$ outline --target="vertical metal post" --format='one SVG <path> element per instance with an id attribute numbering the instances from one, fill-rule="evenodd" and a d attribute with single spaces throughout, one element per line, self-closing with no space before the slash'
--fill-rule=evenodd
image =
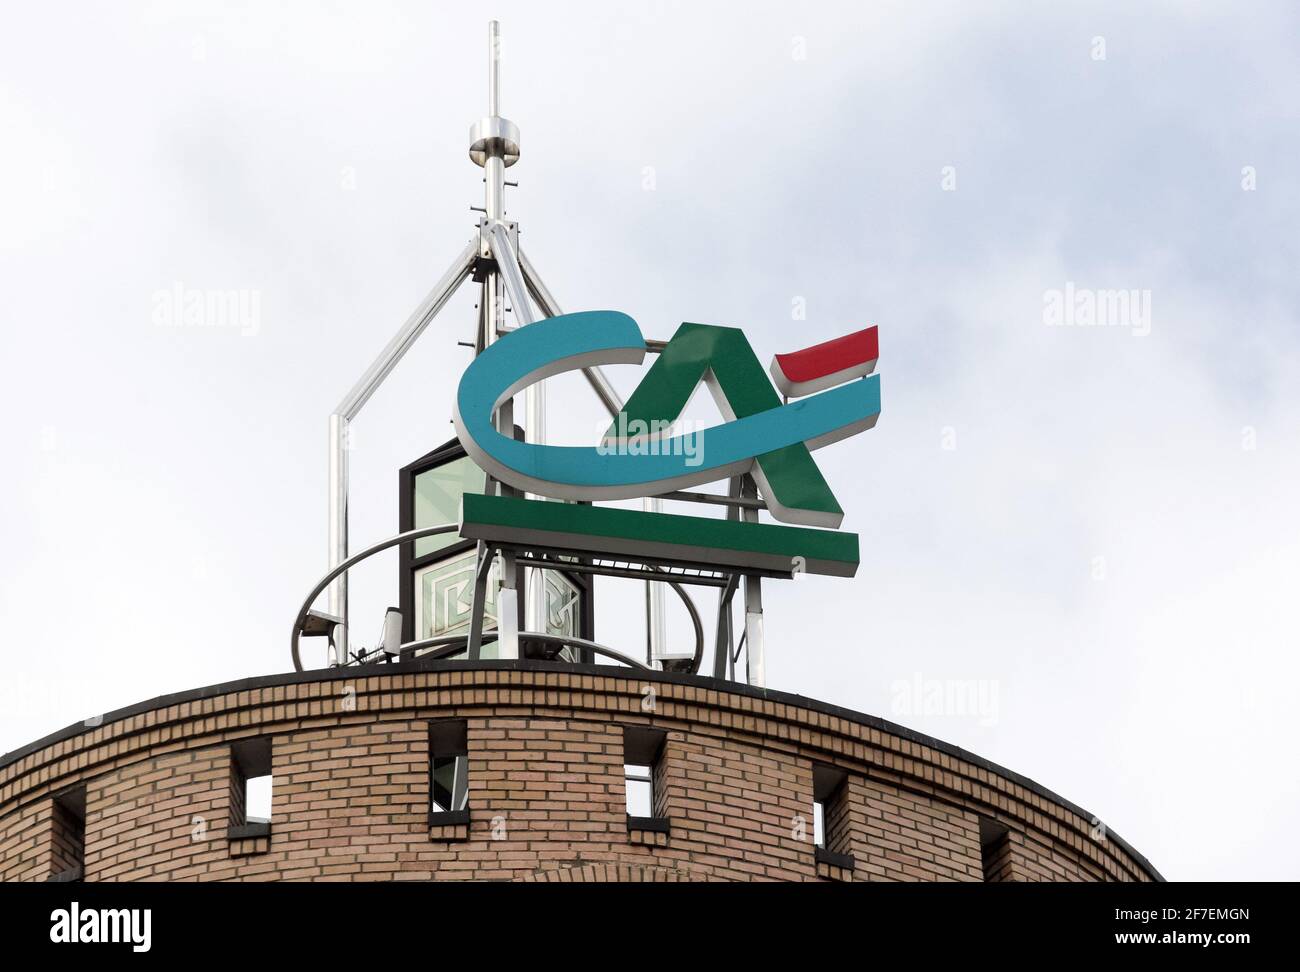
<path id="1" fill-rule="evenodd" d="M 485 619 L 486 594 L 490 573 L 490 560 L 495 554 L 485 541 L 479 540 L 476 545 L 475 578 L 471 606 L 470 627 L 466 656 L 468 660 L 476 661 L 480 659 Z M 480 351 L 490 343 L 489 333 L 495 326 L 494 315 L 489 312 L 489 284 L 484 280 L 480 285 L 476 346 Z M 485 493 L 492 494 L 496 488 L 491 477 L 485 477 Z"/>
<path id="2" fill-rule="evenodd" d="M 505 223 L 495 223 L 490 228 L 490 246 L 498 268 L 497 274 L 500 285 L 509 296 L 515 319 L 521 327 L 536 322 L 529 294 L 517 254 Z M 527 630 L 544 632 L 546 624 L 545 581 L 542 569 L 529 567 L 523 573 L 525 601 L 524 608 L 524 623 Z M 524 389 L 525 424 L 525 441 L 538 444 L 544 443 L 544 420 L 545 382 L 536 382 Z"/>
<path id="3" fill-rule="evenodd" d="M 504 158 L 498 153 L 489 153 L 484 163 L 485 179 L 487 188 L 485 205 L 487 220 L 500 220 L 504 211 Z M 489 82 L 488 109 L 489 118 L 499 118 L 500 94 L 500 38 L 499 23 L 494 20 L 489 22 L 488 49 L 488 78 Z"/>
<path id="4" fill-rule="evenodd" d="M 765 647 L 763 627 L 764 622 L 762 601 L 761 578 L 754 575 L 746 575 L 744 588 L 745 600 L 746 671 L 748 684 L 760 688 L 766 688 L 765 662 Z"/>
<path id="5" fill-rule="evenodd" d="M 733 573 L 729 578 L 726 586 L 719 592 L 718 613 L 718 625 L 716 638 L 714 664 L 714 677 L 720 679 L 727 678 L 729 670 L 732 665 L 732 654 L 734 650 L 732 609 L 733 597 L 739 583 L 738 577 Z M 728 485 L 728 497 L 739 498 L 742 494 L 743 477 L 736 476 L 730 479 Z M 729 505 L 726 509 L 726 520 L 739 520 L 739 507 Z"/>
<path id="6" fill-rule="evenodd" d="M 519 658 L 519 625 L 518 572 L 513 554 L 501 551 L 500 585 L 497 595 L 498 658 Z M 506 234 L 500 223 L 504 216 L 504 177 L 506 162 L 500 141 L 491 141 L 485 145 L 486 150 L 483 162 L 485 186 L 485 226 L 493 236 Z M 496 342 L 504 322 L 504 301 L 506 296 L 500 257 L 495 251 L 497 268 L 487 274 L 484 283 L 484 301 L 486 328 L 482 343 L 485 348 Z M 500 34 L 498 21 L 489 22 L 488 47 L 488 99 L 489 123 L 499 119 L 500 97 Z M 514 435 L 514 408 L 513 401 L 502 403 L 497 413 L 497 430 L 510 438 Z M 510 489 L 503 484 L 497 484 L 501 493 L 506 494 Z"/>
<path id="7" fill-rule="evenodd" d="M 498 658 L 519 658 L 518 623 L 519 602 L 517 597 L 518 577 L 514 554 L 502 550 L 500 576 L 496 599 Z M 485 348 L 495 342 L 505 314 L 500 276 L 492 272 L 485 278 L 483 286 L 483 299 L 485 330 L 483 341 Z M 497 430 L 504 435 L 514 437 L 514 412 L 513 401 L 506 401 L 498 408 L 496 419 Z M 497 482 L 494 489 L 501 495 L 509 495 L 512 491 L 506 484 Z M 480 602 L 476 608 L 481 619 L 483 606 Z M 485 552 L 480 542 L 480 556 Z"/>
<path id="8" fill-rule="evenodd" d="M 720 679 L 726 678 L 733 646 L 732 623 L 732 599 L 737 588 L 739 579 L 737 575 L 730 574 L 726 584 L 719 592 L 719 598 L 715 639 L 715 650 L 713 662 L 713 677 Z"/>
<path id="9" fill-rule="evenodd" d="M 662 653 L 667 643 L 665 614 L 664 585 L 661 583 L 646 581 L 646 623 L 648 664 L 651 669 L 663 669 Z M 646 498 L 643 502 L 643 509 L 649 512 L 662 513 L 662 502 L 656 498 Z"/>
<path id="10" fill-rule="evenodd" d="M 525 629 L 545 633 L 547 628 L 546 583 L 544 572 L 538 568 L 529 568 L 525 573 Z M 542 382 L 537 382 L 525 390 L 525 440 L 530 443 L 540 444 L 544 443 L 545 427 L 544 422 L 545 390 Z"/>
<path id="11" fill-rule="evenodd" d="M 491 565 L 490 561 L 494 553 L 483 540 L 478 540 L 475 564 L 475 579 L 472 597 L 470 631 L 467 643 L 467 659 L 475 661 L 480 660 L 484 621 L 487 584 L 489 580 Z"/>
<path id="12" fill-rule="evenodd" d="M 329 481 L 328 512 L 328 561 L 330 570 L 348 558 L 348 511 L 349 475 L 348 471 L 349 421 L 345 416 L 335 413 L 330 416 L 329 427 L 330 444 L 328 473 Z M 341 619 L 331 639 L 330 666 L 342 665 L 348 657 L 348 580 L 346 570 L 328 587 L 327 612 Z"/>
<path id="13" fill-rule="evenodd" d="M 500 30 L 498 21 L 492 19 L 488 26 L 489 35 L 488 58 L 489 80 L 489 116 L 499 116 L 500 82 Z"/>
<path id="14" fill-rule="evenodd" d="M 765 688 L 766 684 L 761 577 L 747 574 L 744 579 L 746 666 L 747 681 L 751 686 Z M 758 495 L 752 476 L 745 475 L 741 495 L 752 498 Z M 758 522 L 758 509 L 746 508 L 741 511 L 741 518 L 747 522 Z"/>

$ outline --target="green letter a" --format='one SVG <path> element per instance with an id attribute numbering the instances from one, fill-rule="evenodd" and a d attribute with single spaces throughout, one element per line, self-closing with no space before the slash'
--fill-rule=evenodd
<path id="1" fill-rule="evenodd" d="M 729 421 L 782 406 L 776 392 L 741 329 L 683 322 L 635 390 L 606 436 L 613 437 L 639 419 L 652 428 L 655 421 L 676 421 L 701 381 L 706 383 L 724 417 Z M 774 518 L 786 522 L 838 528 L 844 514 L 805 444 L 799 443 L 756 456 L 752 473 Z M 707 442 L 707 430 L 701 440 Z"/>

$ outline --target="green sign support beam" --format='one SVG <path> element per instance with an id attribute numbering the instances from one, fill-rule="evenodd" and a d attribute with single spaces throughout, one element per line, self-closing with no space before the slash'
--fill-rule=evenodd
<path id="1" fill-rule="evenodd" d="M 807 573 L 846 577 L 855 576 L 859 561 L 858 535 L 821 529 L 632 510 L 466 493 L 462 500 L 461 537 L 499 544 L 542 546 L 583 554 L 656 562 L 671 561 L 686 565 L 744 573 L 796 574 Z"/>

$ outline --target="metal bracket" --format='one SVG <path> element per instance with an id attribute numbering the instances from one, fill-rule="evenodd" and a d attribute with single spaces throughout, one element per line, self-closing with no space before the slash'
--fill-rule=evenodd
<path id="1" fill-rule="evenodd" d="M 467 659 L 476 661 L 480 658 L 486 602 L 486 588 L 495 551 L 481 540 L 477 546 L 475 577 L 472 599 L 470 635 L 467 644 Z M 498 603 L 498 614 L 501 607 Z"/>
<path id="2" fill-rule="evenodd" d="M 502 225 L 516 254 L 518 250 L 518 222 L 513 220 L 491 221 L 486 215 L 480 217 L 477 227 L 477 241 L 478 249 L 472 274 L 474 282 L 482 283 L 489 275 L 499 272 L 500 265 L 492 246 L 493 226 Z"/>

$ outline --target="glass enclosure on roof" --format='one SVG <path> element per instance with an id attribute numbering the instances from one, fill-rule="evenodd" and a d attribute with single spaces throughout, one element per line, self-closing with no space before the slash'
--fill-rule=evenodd
<path id="1" fill-rule="evenodd" d="M 414 477 L 414 528 L 458 522 L 460 514 L 460 500 L 464 492 L 483 493 L 486 475 L 467 457 L 462 457 L 418 473 Z M 419 539 L 415 545 L 415 557 L 419 558 L 460 542 L 454 533 Z"/>
<path id="2" fill-rule="evenodd" d="M 453 533 L 423 538 L 403 546 L 401 558 L 401 610 L 403 617 L 403 642 L 469 633 L 472 617 L 476 544 Z M 468 457 L 455 439 L 401 470 L 401 530 L 459 522 L 461 498 L 467 492 L 482 493 L 486 484 L 485 474 Z M 527 571 L 528 577 L 540 578 L 545 588 L 545 631 L 550 634 L 589 638 L 591 579 L 555 570 Z M 490 569 L 485 600 L 484 637 L 481 656 L 486 659 L 496 658 L 497 594 L 500 582 L 499 560 Z M 564 648 L 561 659 L 579 662 L 582 653 L 576 649 Z"/>

